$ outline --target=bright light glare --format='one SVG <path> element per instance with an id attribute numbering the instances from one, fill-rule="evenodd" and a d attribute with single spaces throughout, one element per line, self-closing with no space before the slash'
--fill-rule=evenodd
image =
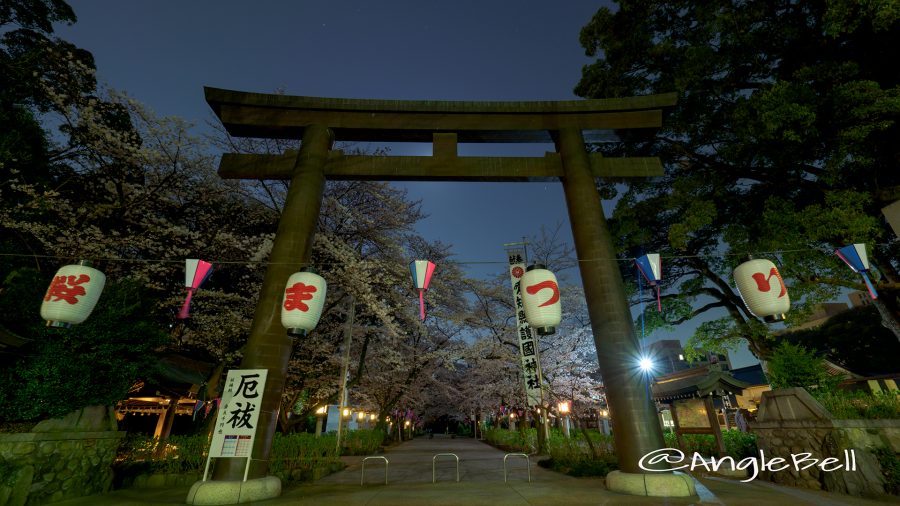
<path id="1" fill-rule="evenodd" d="M 645 357 L 641 359 L 639 363 L 640 367 L 643 371 L 648 372 L 652 370 L 653 368 L 653 361 L 649 358 Z"/>

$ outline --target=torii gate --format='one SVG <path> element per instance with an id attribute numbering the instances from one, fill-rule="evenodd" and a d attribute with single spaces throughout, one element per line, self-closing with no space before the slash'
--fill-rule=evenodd
<path id="1" fill-rule="evenodd" d="M 241 367 L 269 369 L 249 478 L 261 479 L 266 476 L 270 446 L 277 419 L 288 361 L 292 350 L 291 340 L 280 322 L 280 306 L 286 279 L 309 261 L 326 179 L 449 181 L 544 181 L 558 178 L 563 186 L 601 371 L 615 428 L 614 433 L 620 469 L 625 473 L 644 473 L 638 463 L 642 456 L 665 445 L 655 410 L 648 394 L 646 378 L 635 370 L 639 349 L 614 249 L 594 181 L 596 177 L 620 179 L 663 175 L 658 158 L 606 158 L 586 150 L 584 131 L 590 140 L 597 131 L 661 127 L 664 108 L 675 105 L 676 94 L 593 100 L 526 102 L 471 102 L 340 99 L 262 94 L 205 88 L 206 100 L 232 136 L 302 139 L 300 150 L 280 155 L 224 154 L 218 171 L 222 178 L 273 179 L 291 180 Z M 558 151 L 541 157 L 457 157 L 457 142 L 552 142 Z M 334 141 L 433 142 L 433 156 L 349 156 L 331 150 Z M 214 480 L 240 480 L 245 466 L 219 462 Z"/>

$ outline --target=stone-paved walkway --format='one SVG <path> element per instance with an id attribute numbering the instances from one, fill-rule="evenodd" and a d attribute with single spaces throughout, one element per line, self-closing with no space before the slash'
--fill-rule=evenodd
<path id="1" fill-rule="evenodd" d="M 543 506 L 616 505 L 687 505 L 692 504 L 765 506 L 772 505 L 869 506 L 883 504 L 900 505 L 900 498 L 885 498 L 881 502 L 838 494 L 783 487 L 761 482 L 740 483 L 734 480 L 701 477 L 698 481 L 699 498 L 658 498 L 627 496 L 606 491 L 603 479 L 570 477 L 541 468 L 532 459 L 530 468 L 532 481 L 528 482 L 525 459 L 509 457 L 508 484 L 503 481 L 503 452 L 473 439 L 454 439 L 437 436 L 433 439 L 418 438 L 389 449 L 383 455 L 389 460 L 388 485 L 384 485 L 384 462 L 379 460 L 366 461 L 366 485 L 360 485 L 362 457 L 345 457 L 346 469 L 314 482 L 286 488 L 281 497 L 253 503 L 260 505 L 314 505 L 395 506 L 458 505 L 472 506 L 539 505 Z M 129 489 L 58 503 L 62 506 L 88 506 L 162 504 L 183 504 L 188 492 L 188 487 L 161 490 Z M 432 484 L 432 456 L 439 453 L 454 453 L 459 456 L 460 482 L 456 482 L 455 460 L 451 457 L 440 457 L 436 464 L 437 483 Z"/>

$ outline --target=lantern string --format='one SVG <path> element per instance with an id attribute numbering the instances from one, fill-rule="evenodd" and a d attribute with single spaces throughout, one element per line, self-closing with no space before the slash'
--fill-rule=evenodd
<path id="1" fill-rule="evenodd" d="M 184 264 L 184 257 L 176 258 L 143 258 L 101 257 L 92 255 L 88 253 L 77 255 L 55 255 L 12 253 L 0 253 L 0 257 L 39 258 L 43 259 L 76 260 L 86 258 L 96 261 L 131 263 L 169 263 Z M 206 260 L 212 264 L 225 265 L 296 265 L 292 262 L 271 262 L 264 260 L 241 259 L 237 260 L 214 260 Z M 795 249 L 751 252 L 755 256 L 776 256 L 788 253 L 817 252 L 831 254 L 831 250 L 824 250 L 816 248 Z M 665 259 L 710 258 L 746 257 L 748 253 L 727 253 L 725 254 L 708 254 L 660 256 Z M 639 257 L 596 257 L 588 259 L 575 259 L 580 263 L 597 262 L 602 261 L 633 262 Z M 508 265 L 507 261 L 447 261 L 456 265 Z M 321 266 L 338 265 L 347 265 L 347 262 L 310 262 Z M 888 247 L 889 243 L 874 243 L 873 246 Z"/>

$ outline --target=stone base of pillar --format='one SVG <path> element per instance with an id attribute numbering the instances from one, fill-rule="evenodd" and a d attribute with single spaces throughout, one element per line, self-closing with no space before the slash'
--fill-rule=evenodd
<path id="1" fill-rule="evenodd" d="M 692 476 L 680 472 L 652 474 L 632 473 L 626 473 L 619 471 L 611 471 L 606 478 L 606 486 L 609 491 L 625 494 L 642 496 L 663 497 L 688 497 L 697 495 Z"/>
<path id="2" fill-rule="evenodd" d="M 242 481 L 198 481 L 193 484 L 186 499 L 186 504 L 193 505 L 226 505 L 244 503 L 274 498 L 281 495 L 281 480 L 273 475 L 267 477 Z"/>

